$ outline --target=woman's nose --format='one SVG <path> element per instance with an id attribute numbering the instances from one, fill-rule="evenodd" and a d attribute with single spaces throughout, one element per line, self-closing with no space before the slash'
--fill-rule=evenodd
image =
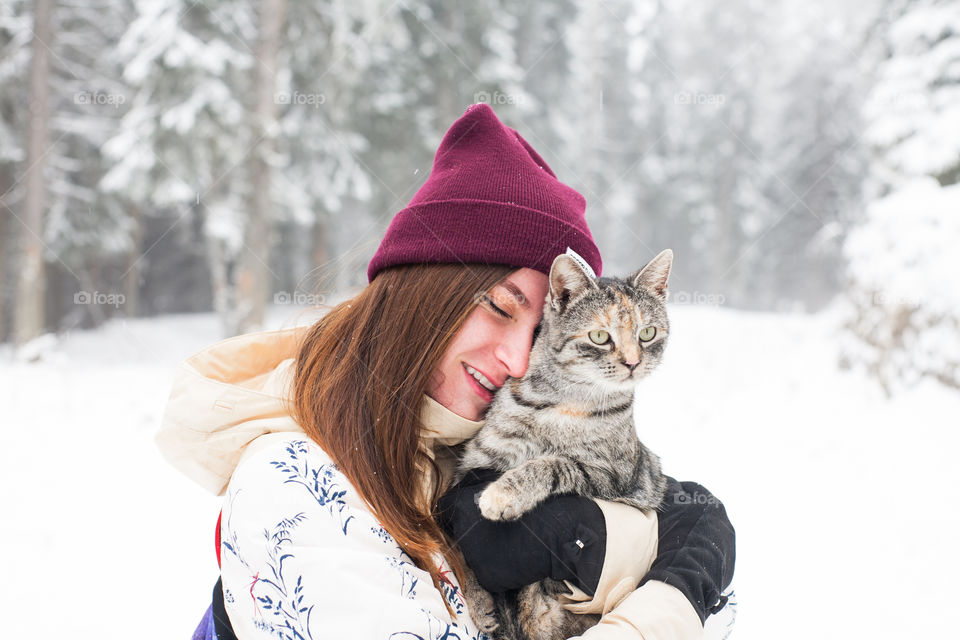
<path id="1" fill-rule="evenodd" d="M 515 378 L 522 377 L 527 370 L 533 337 L 531 332 L 518 330 L 513 332 L 497 345 L 495 353 L 498 359 L 505 367 L 509 376 Z"/>

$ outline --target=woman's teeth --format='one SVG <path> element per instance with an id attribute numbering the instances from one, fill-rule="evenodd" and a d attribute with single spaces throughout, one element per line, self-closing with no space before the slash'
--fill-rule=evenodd
<path id="1" fill-rule="evenodd" d="M 464 365 L 466 369 L 478 382 L 482 386 L 491 392 L 496 392 L 497 387 L 491 382 L 481 373 L 468 365 Z"/>

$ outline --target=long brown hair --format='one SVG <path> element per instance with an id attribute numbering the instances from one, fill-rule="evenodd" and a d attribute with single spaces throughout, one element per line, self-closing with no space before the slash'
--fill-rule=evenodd
<path id="1" fill-rule="evenodd" d="M 497 265 L 418 264 L 392 267 L 382 271 L 359 295 L 333 308 L 309 330 L 297 356 L 291 412 L 305 432 L 320 445 L 344 473 L 382 525 L 419 567 L 429 572 L 438 590 L 442 579 L 433 554 L 443 555 L 462 584 L 463 562 L 432 516 L 442 487 L 435 481 L 427 505 L 423 498 L 423 469 L 428 469 L 439 479 L 438 466 L 420 449 L 420 407 L 432 372 L 478 300 L 478 294 L 489 290 L 517 268 Z"/>

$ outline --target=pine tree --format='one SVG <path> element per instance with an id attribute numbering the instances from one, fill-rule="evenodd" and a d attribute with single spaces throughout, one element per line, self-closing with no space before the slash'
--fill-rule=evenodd
<path id="1" fill-rule="evenodd" d="M 814 4 L 786 7 L 782 19 L 774 21 L 776 42 L 791 42 L 791 47 L 778 47 L 771 61 L 777 71 L 770 76 L 770 90 L 765 93 L 765 129 L 761 138 L 769 141 L 762 147 L 765 175 L 763 194 L 775 214 L 755 241 L 750 280 L 750 295 L 763 307 L 769 308 L 781 305 L 815 310 L 829 303 L 842 288 L 844 267 L 841 250 L 842 240 L 861 201 L 862 177 L 867 169 L 860 110 L 867 83 L 857 61 L 860 57 L 856 34 L 862 31 L 855 20 L 830 6 Z"/>
<path id="2" fill-rule="evenodd" d="M 374 227 L 363 205 L 369 200 L 376 180 L 361 155 L 371 144 L 358 125 L 369 111 L 369 93 L 374 91 L 368 71 L 380 49 L 389 47 L 395 34 L 392 29 L 398 7 L 380 1 L 367 3 L 291 3 L 286 36 L 280 54 L 282 70 L 277 87 L 279 132 L 277 138 L 278 156 L 285 158 L 282 171 L 278 171 L 274 199 L 280 221 L 304 229 L 310 239 L 307 256 L 301 256 L 290 270 L 305 277 L 296 280 L 297 296 L 287 296 L 295 302 L 320 290 L 344 288 L 353 284 L 357 268 L 345 254 L 356 258 L 350 234 Z M 389 58 L 396 52 L 394 48 L 380 55 Z M 337 256 L 336 262 L 328 264 L 329 256 Z M 321 273 L 310 271 L 317 266 Z"/>
<path id="3" fill-rule="evenodd" d="M 466 4 L 433 1 L 411 5 L 389 6 L 391 12 L 379 21 L 367 41 L 364 73 L 352 96 L 351 130 L 363 144 L 356 160 L 365 170 L 371 188 L 361 214 L 352 215 L 357 225 L 335 225 L 343 245 L 350 249 L 352 271 L 360 277 L 351 284 L 365 282 L 364 269 L 392 215 L 405 205 L 429 174 L 434 153 L 446 128 L 472 103 L 489 101 L 502 119 L 523 128 L 524 108 L 532 101 L 523 89 L 522 72 L 516 60 L 514 35 L 517 25 L 503 0 L 487 0 Z"/>
<path id="4" fill-rule="evenodd" d="M 196 215 L 202 220 L 215 304 L 226 335 L 238 333 L 242 311 L 236 288 L 237 260 L 243 245 L 246 208 L 250 195 L 242 166 L 256 140 L 250 130 L 247 105 L 254 55 L 250 48 L 257 32 L 256 17 L 249 3 L 241 1 L 198 3 L 182 0 L 138 3 L 138 13 L 116 47 L 123 64 L 123 79 L 132 87 L 132 99 L 117 134 L 106 143 L 105 151 L 114 164 L 102 183 L 103 189 L 149 211 L 167 213 L 170 232 L 185 219 Z"/>
<path id="5" fill-rule="evenodd" d="M 762 56 L 762 26 L 767 18 L 758 3 L 744 0 L 735 7 L 696 3 L 648 3 L 642 18 L 638 41 L 633 44 L 631 81 L 636 85 L 635 129 L 643 132 L 640 162 L 631 177 L 637 188 L 637 208 L 644 213 L 639 222 L 658 248 L 669 245 L 677 254 L 674 302 L 724 301 L 737 306 L 748 306 L 747 283 L 750 272 L 751 221 L 766 216 L 767 205 L 762 196 L 761 96 L 757 84 L 762 74 L 760 63 Z"/>
<path id="6" fill-rule="evenodd" d="M 562 101 L 552 106 L 559 112 L 553 121 L 559 125 L 564 147 L 563 161 L 555 170 L 582 192 L 588 203 L 589 219 L 604 257 L 605 270 L 623 272 L 637 267 L 638 255 L 649 254 L 652 250 L 637 222 L 633 203 L 636 198 L 635 170 L 641 157 L 629 83 L 623 81 L 628 75 L 628 26 L 632 21 L 633 2 L 578 2 L 575 20 L 568 25 L 566 35 L 569 46 L 576 53 L 569 58 L 567 90 Z"/>
<path id="7" fill-rule="evenodd" d="M 888 56 L 879 69 L 876 84 L 866 103 L 867 139 L 873 148 L 871 196 L 865 218 L 849 237 L 844 249 L 849 262 L 849 339 L 844 356 L 845 363 L 866 367 L 890 393 L 897 385 L 928 376 L 960 388 L 960 302 L 954 280 L 960 268 L 956 248 L 960 235 L 960 79 L 960 7 L 956 3 L 919 1 L 906 4 L 883 35 Z"/>
<path id="8" fill-rule="evenodd" d="M 86 3 L 59 5 L 53 13 L 52 69 L 49 164 L 47 171 L 50 187 L 45 239 L 52 257 L 49 268 L 52 308 L 48 316 L 58 319 L 58 330 L 67 330 L 83 321 L 99 323 L 127 304 L 123 296 L 124 284 L 119 278 L 125 257 L 136 250 L 131 237 L 135 232 L 129 212 L 116 197 L 101 190 L 98 185 L 110 166 L 100 150 L 116 129 L 126 109 L 127 91 L 111 49 L 120 37 L 132 13 L 132 4 L 124 0 L 97 0 Z"/>
<path id="9" fill-rule="evenodd" d="M 24 141 L 19 132 L 26 131 L 26 110 L 22 108 L 30 62 L 30 46 L 32 35 L 32 14 L 27 0 L 16 0 L 0 4 L 0 104 L 0 343 L 11 338 L 12 312 L 17 289 L 18 271 L 16 263 L 20 255 L 17 244 L 22 231 L 17 215 L 22 199 L 22 184 L 18 180 L 18 169 L 25 156 Z"/>

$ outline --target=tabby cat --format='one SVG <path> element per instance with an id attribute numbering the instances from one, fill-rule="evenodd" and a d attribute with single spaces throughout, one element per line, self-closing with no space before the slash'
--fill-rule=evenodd
<path id="1" fill-rule="evenodd" d="M 483 516 L 491 520 L 515 520 L 551 495 L 574 494 L 622 502 L 640 508 L 656 508 L 662 500 L 666 484 L 658 458 L 639 441 L 633 420 L 633 398 L 636 384 L 660 363 L 670 329 L 665 304 L 673 253 L 668 248 L 627 279 L 592 276 L 573 256 L 558 255 L 551 267 L 543 318 L 524 377 L 509 380 L 495 395 L 481 430 L 465 446 L 455 482 L 472 469 L 496 469 L 504 474 L 480 493 L 478 505 Z M 563 609 L 555 595 L 569 592 L 563 582 L 548 579 L 511 593 L 491 595 L 482 589 L 472 575 L 467 577 L 465 590 L 472 617 L 480 628 L 498 640 L 559 640 L 583 633 L 600 619 L 595 615 L 575 615 Z"/>

